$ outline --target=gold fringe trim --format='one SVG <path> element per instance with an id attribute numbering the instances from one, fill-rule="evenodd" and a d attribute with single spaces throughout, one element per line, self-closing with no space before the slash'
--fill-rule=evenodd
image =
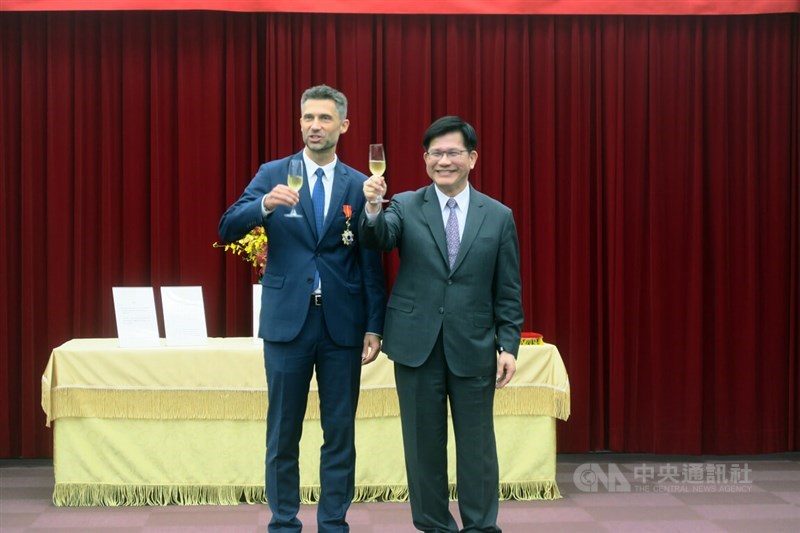
<path id="1" fill-rule="evenodd" d="M 53 498 L 54 505 L 61 507 L 114 507 L 118 506 L 215 505 L 266 504 L 264 486 L 213 486 L 167 485 L 131 485 L 56 483 Z M 501 483 L 499 489 L 500 500 L 554 500 L 562 497 L 555 481 Z M 408 502 L 408 489 L 406 485 L 355 486 L 353 502 Z M 315 504 L 319 502 L 320 486 L 300 487 L 300 501 L 304 504 Z M 449 488 L 451 500 L 457 500 L 457 490 L 454 483 Z"/>
<path id="2" fill-rule="evenodd" d="M 408 489 L 406 485 L 356 485 L 353 500 L 354 503 L 367 502 L 404 502 L 408 501 Z M 305 486 L 300 488 L 300 500 L 302 504 L 314 504 L 318 503 L 320 494 L 320 486 Z"/>
<path id="3" fill-rule="evenodd" d="M 179 419 L 224 420 L 262 420 L 266 418 L 267 400 L 266 391 L 220 390 L 174 390 L 100 389 L 62 387 L 51 390 L 43 389 L 43 403 L 50 405 L 49 419 L 54 420 L 64 417 L 75 417 L 174 420 Z M 567 420 L 570 414 L 570 392 L 542 386 L 509 386 L 496 393 L 494 411 L 496 415 L 542 415 Z M 400 416 L 396 390 L 392 387 L 361 390 L 357 418 L 375 418 Z M 319 399 L 317 391 L 310 391 L 305 419 L 319 419 Z"/>
<path id="4" fill-rule="evenodd" d="M 372 418 L 395 417 L 399 416 L 399 402 L 396 390 L 393 386 L 384 388 L 362 389 L 359 396 L 359 401 L 357 409 L 357 418 Z M 309 405 L 306 414 L 307 418 L 312 412 L 312 407 L 314 408 L 313 413 L 313 418 L 320 418 L 319 409 L 318 392 L 313 392 L 309 399 Z"/>
<path id="5" fill-rule="evenodd" d="M 521 501 L 540 500 L 553 500 L 563 498 L 555 481 L 532 481 L 528 482 L 504 482 L 499 485 L 499 500 L 517 500 Z M 392 486 L 356 486 L 353 502 L 408 502 L 408 487 L 404 485 L 394 485 Z M 316 487 L 301 487 L 300 501 L 304 504 L 315 504 L 319 502 L 320 488 Z M 449 498 L 456 502 L 458 493 L 455 484 L 449 484 Z"/>
<path id="6" fill-rule="evenodd" d="M 550 500 L 561 499 L 562 496 L 557 485 L 556 481 L 531 481 L 533 482 L 500 483 L 500 500 L 517 500 L 521 501 L 540 500 Z"/>
<path id="7" fill-rule="evenodd" d="M 517 415 L 550 416 L 565 421 L 569 418 L 571 409 L 569 392 L 546 386 L 508 386 L 496 392 L 494 406 L 494 415 Z"/>
<path id="8" fill-rule="evenodd" d="M 178 485 L 121 485 L 99 484 L 56 483 L 53 495 L 53 503 L 57 506 L 79 507 L 86 506 L 153 506 L 176 505 L 227 505 L 266 503 L 264 486 L 200 486 Z"/>
<path id="9" fill-rule="evenodd" d="M 178 390 L 94 389 L 87 388 L 57 387 L 52 392 L 52 420 L 68 417 L 147 419 L 261 420 L 266 418 L 266 391 L 236 391 Z"/>
<path id="10" fill-rule="evenodd" d="M 527 501 L 536 500 L 553 500 L 562 498 L 561 494 L 555 481 L 530 481 L 528 482 L 510 482 L 500 483 L 499 490 L 499 498 L 501 501 L 512 500 Z M 457 501 L 457 489 L 455 484 L 449 484 L 450 500 Z"/>

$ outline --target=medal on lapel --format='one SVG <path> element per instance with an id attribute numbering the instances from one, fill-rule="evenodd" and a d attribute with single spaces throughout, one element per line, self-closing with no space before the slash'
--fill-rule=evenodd
<path id="1" fill-rule="evenodd" d="M 346 227 L 344 232 L 342 234 L 342 241 L 346 246 L 350 246 L 354 241 L 354 235 L 350 228 L 350 222 L 352 214 L 352 207 L 349 205 L 343 205 L 343 212 L 346 218 L 345 223 Z"/>

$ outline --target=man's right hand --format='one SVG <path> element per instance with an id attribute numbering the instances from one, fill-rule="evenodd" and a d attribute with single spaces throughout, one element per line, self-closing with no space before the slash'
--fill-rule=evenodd
<path id="1" fill-rule="evenodd" d="M 263 203 L 265 210 L 269 212 L 273 211 L 279 206 L 293 207 L 299 202 L 299 193 L 284 184 L 278 184 L 266 195 L 264 196 Z"/>
<path id="2" fill-rule="evenodd" d="M 384 177 L 373 175 L 363 183 L 363 190 L 366 201 L 367 201 L 366 208 L 367 213 L 372 214 L 377 214 L 381 209 L 381 202 L 380 200 L 386 192 L 387 188 Z"/>

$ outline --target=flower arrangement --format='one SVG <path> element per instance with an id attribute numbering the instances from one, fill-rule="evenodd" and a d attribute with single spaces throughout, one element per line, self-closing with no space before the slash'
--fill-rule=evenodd
<path id="1" fill-rule="evenodd" d="M 544 344 L 543 335 L 539 333 L 531 332 L 521 332 L 521 338 L 520 345 L 540 345 Z"/>
<path id="2" fill-rule="evenodd" d="M 263 226 L 257 226 L 239 240 L 231 243 L 223 244 L 214 242 L 213 247 L 223 249 L 241 257 L 245 261 L 252 264 L 257 270 L 259 280 L 263 275 L 267 257 L 267 243 L 268 239 Z"/>

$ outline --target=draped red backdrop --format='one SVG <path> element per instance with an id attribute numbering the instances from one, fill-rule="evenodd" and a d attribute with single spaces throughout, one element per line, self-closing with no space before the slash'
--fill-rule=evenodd
<path id="1" fill-rule="evenodd" d="M 389 2 L 382 0 L 326 0 L 324 4 L 316 0 L 107 0 L 101 2 L 95 0 L 3 0 L 0 11 L 121 10 L 208 10 L 254 12 L 330 13 L 437 14 L 547 14 L 552 15 L 575 14 L 680 14 L 703 15 L 731 14 L 780 13 L 800 11 L 800 0 L 648 0 L 644 2 L 640 0 L 439 0 L 396 0 Z"/>
<path id="2" fill-rule="evenodd" d="M 522 248 L 525 326 L 559 346 L 572 384 L 572 417 L 559 425 L 559 451 L 604 450 L 669 453 L 756 453 L 800 450 L 800 253 L 800 16 L 796 13 L 743 16 L 416 16 L 189 12 L 0 13 L 0 239 L 0 457 L 42 457 L 52 455 L 52 436 L 39 405 L 40 378 L 52 348 L 73 337 L 115 337 L 112 286 L 202 285 L 210 336 L 244 336 L 250 334 L 250 267 L 212 247 L 220 214 L 239 196 L 260 162 L 288 155 L 301 147 L 298 98 L 305 87 L 324 82 L 343 90 L 350 99 L 351 128 L 339 144 L 342 159 L 366 172 L 368 143 L 386 144 L 390 193 L 426 185 L 420 137 L 432 118 L 455 113 L 475 124 L 481 140 L 473 185 L 513 208 Z M 386 256 L 386 270 L 392 280 L 398 258 Z"/>

